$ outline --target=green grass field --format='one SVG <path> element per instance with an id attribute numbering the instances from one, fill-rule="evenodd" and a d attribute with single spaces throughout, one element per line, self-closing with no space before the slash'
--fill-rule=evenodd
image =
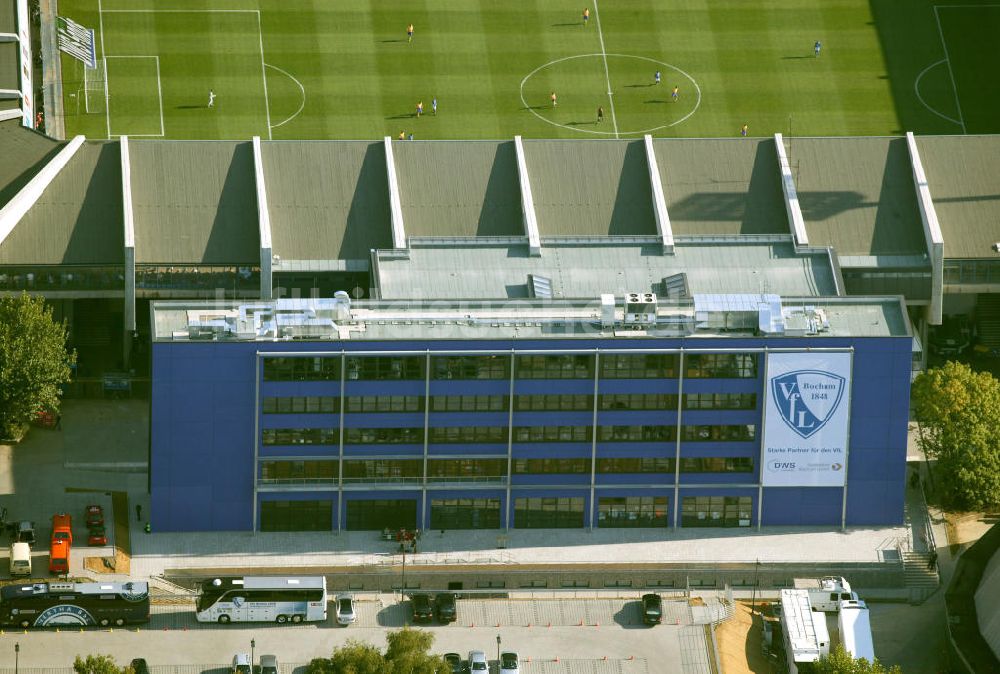
<path id="1" fill-rule="evenodd" d="M 634 137 L 642 131 L 665 137 L 734 137 L 745 123 L 753 135 L 870 135 L 902 133 L 988 133 L 1000 131 L 1000 88 L 994 85 L 1000 62 L 993 44 L 1000 32 L 1000 4 L 919 0 L 671 0 L 432 0 L 59 0 L 60 14 L 96 30 L 98 57 L 106 56 L 106 86 L 66 54 L 62 61 L 67 133 L 91 137 L 246 138 L 255 135 L 277 139 L 372 138 L 411 132 L 416 139 L 538 137 L 567 138 Z M 406 24 L 415 25 L 414 41 L 407 43 Z M 214 108 L 207 108 L 209 89 L 218 94 Z M 588 4 L 592 15 L 585 26 L 580 13 Z M 812 53 L 816 39 L 824 44 L 819 58 Z M 422 100 L 426 113 L 418 119 L 414 107 Z M 440 112 L 431 115 L 431 100 L 437 97 Z M 653 85 L 654 71 L 662 71 L 662 84 Z M 604 122 L 595 120 L 598 106 L 604 107 Z"/>

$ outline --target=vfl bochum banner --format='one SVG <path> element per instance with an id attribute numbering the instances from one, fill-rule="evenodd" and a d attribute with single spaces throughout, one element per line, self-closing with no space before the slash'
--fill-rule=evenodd
<path id="1" fill-rule="evenodd" d="M 83 62 L 89 69 L 97 68 L 94 30 L 86 28 L 66 17 L 56 17 L 56 24 L 57 42 L 60 50 Z"/>
<path id="2" fill-rule="evenodd" d="M 767 354 L 766 401 L 762 454 L 762 482 L 764 486 L 793 486 L 842 487 L 845 483 L 848 438 L 852 355 L 848 352 L 794 352 Z"/>

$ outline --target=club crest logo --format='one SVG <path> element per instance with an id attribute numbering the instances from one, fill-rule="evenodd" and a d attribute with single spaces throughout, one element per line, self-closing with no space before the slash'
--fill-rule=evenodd
<path id="1" fill-rule="evenodd" d="M 842 400 L 846 382 L 845 378 L 829 372 L 816 370 L 798 370 L 772 378 L 771 383 L 771 390 L 775 405 L 785 423 L 802 438 L 809 438 L 821 429 L 833 415 Z"/>

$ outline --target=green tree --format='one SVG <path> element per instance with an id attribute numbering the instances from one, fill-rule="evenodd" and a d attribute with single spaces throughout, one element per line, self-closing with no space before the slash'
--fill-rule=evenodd
<path id="1" fill-rule="evenodd" d="M 406 673 L 419 674 L 450 674 L 450 668 L 441 657 L 428 654 L 434 639 L 434 635 L 426 631 L 404 628 L 387 635 L 387 647 L 385 658 L 390 664 L 393 672 L 400 674 Z"/>
<path id="2" fill-rule="evenodd" d="M 918 443 L 930 459 L 936 459 L 935 486 L 944 507 L 966 510 L 983 510 L 1000 505 L 1000 434 L 996 431 L 1000 423 L 1000 382 L 987 372 L 975 372 L 968 365 L 949 361 L 943 367 L 930 369 L 916 378 L 912 388 L 912 401 L 920 428 Z"/>
<path id="3" fill-rule="evenodd" d="M 77 655 L 74 661 L 73 668 L 77 674 L 125 674 L 127 669 L 118 666 L 113 658 L 108 655 L 87 655 L 85 659 Z"/>
<path id="4" fill-rule="evenodd" d="M 75 354 L 66 350 L 66 326 L 53 321 L 51 309 L 43 299 L 23 293 L 19 296 L 0 297 L 0 437 L 19 437 L 23 427 L 40 409 L 59 410 L 59 385 L 69 381 L 71 364 L 75 361 Z"/>
<path id="5" fill-rule="evenodd" d="M 855 659 L 845 651 L 842 645 L 837 645 L 829 655 L 820 660 L 816 671 L 822 674 L 903 674 L 899 666 L 885 667 L 876 658 L 875 662 L 871 662 L 866 659 Z"/>
<path id="6" fill-rule="evenodd" d="M 335 649 L 330 660 L 330 670 L 335 674 L 388 674 L 392 671 L 381 652 L 371 644 L 351 639 L 343 646 Z"/>

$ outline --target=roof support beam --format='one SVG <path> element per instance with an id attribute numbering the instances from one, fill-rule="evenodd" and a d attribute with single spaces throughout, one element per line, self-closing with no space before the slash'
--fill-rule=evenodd
<path id="1" fill-rule="evenodd" d="M 121 136 L 120 141 L 120 148 L 122 191 L 123 223 L 125 295 L 124 314 L 124 330 L 128 333 L 135 331 L 136 327 L 135 297 L 135 237 L 130 162 L 129 141 L 127 136 Z M 127 351 L 130 345 L 130 340 L 125 340 Z M 127 354 L 125 362 L 129 362 Z"/>
<path id="2" fill-rule="evenodd" d="M 33 102 L 34 89 L 32 69 L 29 65 L 34 63 L 32 49 L 32 43 L 30 33 L 30 26 L 28 0 L 17 0 L 16 10 L 17 14 L 17 19 L 16 23 L 21 64 L 29 64 L 28 67 L 19 67 L 19 76 L 22 119 L 22 126 L 29 128 L 34 128 L 35 122 L 35 106 Z M 4 236 L 0 236 L 1 241 Z"/>
<path id="3" fill-rule="evenodd" d="M 7 42 L 14 42 L 19 40 L 17 34 L 11 33 L 7 33 L 3 32 L 5 33 L 0 33 L 0 43 Z"/>
<path id="4" fill-rule="evenodd" d="M 12 109 L 10 110 L 0 111 L 0 121 L 4 121 L 21 117 L 23 113 L 20 109 Z"/>
<path id="5" fill-rule="evenodd" d="M 394 249 L 406 249 L 407 245 L 401 205 L 397 172 L 395 168 L 394 155 L 391 137 L 385 136 L 384 141 L 390 203 L 391 224 L 393 245 Z"/>
<path id="6" fill-rule="evenodd" d="M 654 215 L 658 234 L 660 238 L 664 254 L 670 255 L 674 254 L 674 240 L 661 179 L 661 175 L 655 155 L 652 134 L 644 134 L 644 141 L 652 195 Z"/>
<path id="7" fill-rule="evenodd" d="M 540 237 L 527 167 L 526 158 L 523 146 L 522 137 L 518 135 L 514 137 L 518 175 L 520 187 L 524 230 L 529 242 L 529 256 L 541 256 L 541 250 Z"/>
<path id="8" fill-rule="evenodd" d="M 85 140 L 85 136 L 79 135 L 71 141 L 50 161 L 0 210 L 0 245 L 5 240 L 28 211 L 37 201 L 49 185 L 68 163 Z"/>
<path id="9" fill-rule="evenodd" d="M 907 131 L 906 138 L 911 164 L 918 205 L 928 253 L 932 268 L 932 290 L 931 299 L 927 312 L 927 321 L 933 325 L 940 325 L 942 321 L 943 305 L 943 237 L 924 169 L 913 133 Z"/>
<path id="10" fill-rule="evenodd" d="M 258 217 L 260 252 L 260 297 L 263 301 L 272 299 L 273 276 L 272 265 L 273 255 L 268 203 L 266 193 L 266 186 L 262 158 L 261 139 L 258 135 L 252 138 Z"/>
<path id="11" fill-rule="evenodd" d="M 774 137 L 778 162 L 782 180 L 782 188 L 784 196 L 787 216 L 793 239 L 796 246 L 808 246 L 809 242 L 797 194 L 797 189 L 795 185 L 786 151 L 784 146 L 782 134 L 776 133 Z"/>

